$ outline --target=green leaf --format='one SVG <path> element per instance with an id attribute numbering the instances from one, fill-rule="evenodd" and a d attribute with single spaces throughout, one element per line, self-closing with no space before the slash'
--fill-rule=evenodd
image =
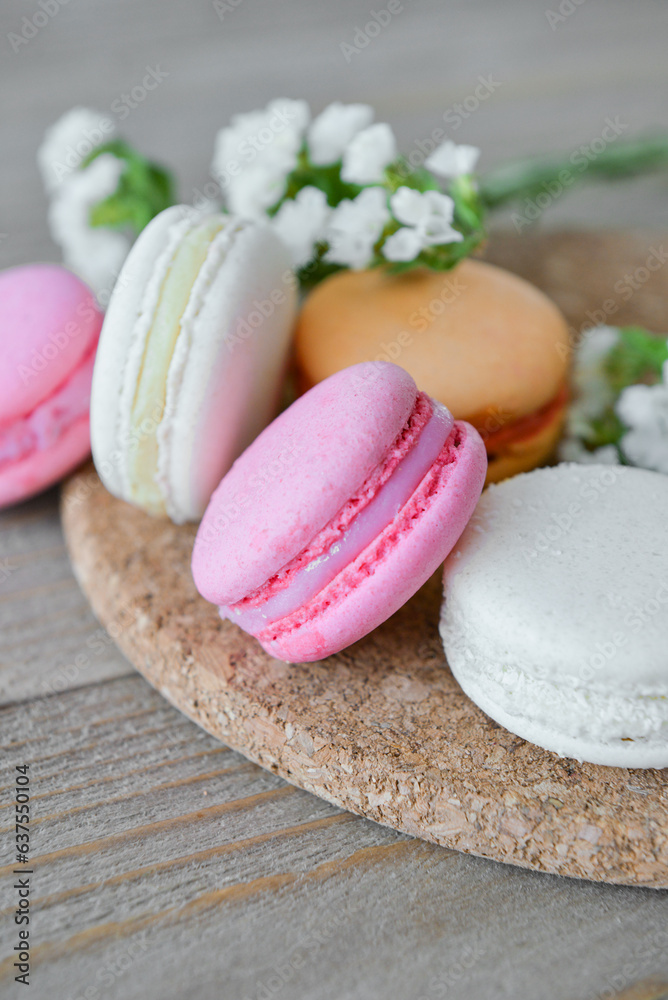
<path id="1" fill-rule="evenodd" d="M 385 173 L 385 184 L 389 193 L 393 193 L 403 186 L 423 192 L 429 190 L 438 190 L 439 186 L 433 175 L 423 167 L 412 168 L 404 158 L 401 158 L 387 167 Z"/>
<path id="2" fill-rule="evenodd" d="M 444 271 L 452 268 L 481 244 L 486 237 L 484 225 L 485 210 L 480 198 L 476 181 L 470 176 L 464 176 L 453 182 L 448 192 L 455 202 L 454 227 L 464 235 L 461 242 L 426 248 L 414 261 L 389 263 L 382 253 L 382 245 L 387 238 L 402 226 L 394 218 L 386 225 L 374 248 L 374 255 L 370 267 L 385 267 L 391 273 L 402 273 L 412 269 L 427 267 L 433 270 Z M 435 177 L 423 167 L 413 168 L 402 157 L 387 167 L 382 185 L 352 185 L 341 180 L 341 161 L 323 166 L 312 164 L 305 144 L 299 152 L 296 168 L 287 176 L 285 193 L 266 213 L 273 218 L 285 201 L 295 198 L 304 187 L 311 186 L 323 191 L 330 207 L 335 208 L 345 199 L 353 199 L 367 187 L 384 186 L 388 198 L 402 185 L 421 192 L 441 189 Z M 323 243 L 319 247 L 313 259 L 299 271 L 301 289 L 309 289 L 329 275 L 346 268 L 324 261 L 327 245 Z"/>
<path id="3" fill-rule="evenodd" d="M 173 178 L 169 171 L 143 157 L 122 140 L 115 140 L 96 148 L 82 163 L 81 167 L 85 168 L 99 156 L 109 153 L 124 161 L 125 167 L 120 177 L 116 191 L 93 207 L 90 213 L 90 223 L 92 227 L 103 227 L 128 232 L 135 238 L 154 216 L 175 203 L 176 199 Z"/>
<path id="4" fill-rule="evenodd" d="M 668 343 L 665 338 L 656 337 L 640 327 L 626 327 L 619 330 L 619 338 L 606 359 L 604 367 L 608 379 L 616 397 L 629 385 L 644 383 L 649 385 L 658 383 L 662 377 L 662 366 L 668 358 Z"/>
<path id="5" fill-rule="evenodd" d="M 665 338 L 658 337 L 639 327 L 620 327 L 618 339 L 604 360 L 603 369 L 614 395 L 613 400 L 598 417 L 590 421 L 589 432 L 582 442 L 590 451 L 611 444 L 617 446 L 628 429 L 616 414 L 615 405 L 621 393 L 626 387 L 642 383 L 650 385 L 659 383 L 662 378 L 662 366 L 668 358 L 668 343 Z M 620 450 L 620 460 L 624 459 Z"/>

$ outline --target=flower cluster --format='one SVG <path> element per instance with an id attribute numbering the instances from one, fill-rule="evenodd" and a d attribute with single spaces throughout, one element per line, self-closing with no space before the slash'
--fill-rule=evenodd
<path id="1" fill-rule="evenodd" d="M 625 460 L 632 464 L 668 474 L 668 361 L 662 365 L 662 382 L 651 386 L 641 384 L 627 387 L 621 393 L 616 406 L 616 412 L 622 422 L 628 429 L 620 439 L 620 447 Z"/>
<path id="2" fill-rule="evenodd" d="M 235 115 L 216 137 L 212 174 L 220 186 L 225 209 L 251 219 L 267 218 L 291 252 L 294 265 L 310 283 L 339 267 L 358 269 L 385 264 L 401 270 L 419 265 L 445 270 L 470 252 L 483 239 L 482 210 L 472 175 L 479 153 L 477 148 L 446 142 L 429 156 L 426 169 L 414 170 L 399 155 L 395 137 L 388 123 L 373 123 L 374 113 L 370 105 L 333 103 L 312 121 L 307 102 L 279 98 L 260 111 Z M 440 192 L 437 176 L 452 181 L 452 191 Z"/>
<path id="3" fill-rule="evenodd" d="M 654 336 L 639 328 L 614 328 L 602 326 L 586 332 L 576 351 L 573 377 L 575 397 L 568 414 L 566 435 L 560 447 L 560 459 L 567 461 L 630 464 L 668 474 L 668 341 Z"/>
<path id="4" fill-rule="evenodd" d="M 334 270 L 385 265 L 394 272 L 421 266 L 444 271 L 469 254 L 484 238 L 483 207 L 473 173 L 479 153 L 476 148 L 447 141 L 430 154 L 425 168 L 415 168 L 399 155 L 396 139 L 389 124 L 375 121 L 370 105 L 333 103 L 313 119 L 307 102 L 279 97 L 260 110 L 236 115 L 217 133 L 211 172 L 221 192 L 221 203 L 208 199 L 207 211 L 224 210 L 244 218 L 269 223 L 288 248 L 303 284 L 313 284 Z M 102 297 L 107 296 L 134 239 L 155 214 L 174 202 L 171 175 L 140 156 L 118 137 L 112 119 L 90 109 L 74 108 L 47 131 L 37 157 L 50 202 L 49 219 L 53 238 L 62 248 L 64 261 Z"/>
<path id="5" fill-rule="evenodd" d="M 112 120 L 98 112 L 83 108 L 73 108 L 48 129 L 38 152 L 38 164 L 49 200 L 49 224 L 53 239 L 62 249 L 64 263 L 82 278 L 105 305 L 133 240 L 151 218 L 174 201 L 172 180 L 168 173 L 140 156 L 118 137 Z"/>

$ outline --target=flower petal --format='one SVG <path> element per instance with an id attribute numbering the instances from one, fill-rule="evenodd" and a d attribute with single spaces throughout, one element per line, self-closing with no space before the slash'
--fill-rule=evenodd
<path id="1" fill-rule="evenodd" d="M 341 177 L 345 182 L 363 185 L 381 182 L 384 178 L 384 170 L 398 155 L 395 137 L 389 125 L 382 123 L 377 123 L 357 133 L 348 145 L 343 154 Z"/>
<path id="2" fill-rule="evenodd" d="M 443 177 L 454 178 L 473 172 L 481 151 L 476 147 L 468 145 L 457 145 L 451 140 L 446 140 L 429 155 L 425 161 L 427 169 Z"/>
<path id="3" fill-rule="evenodd" d="M 45 189 L 50 195 L 58 188 L 64 179 L 80 166 L 81 162 L 97 147 L 114 139 L 117 133 L 116 126 L 110 117 L 97 111 L 82 107 L 75 107 L 66 113 L 47 129 L 37 154 L 37 159 Z"/>
<path id="4" fill-rule="evenodd" d="M 390 198 L 390 205 L 394 216 L 399 222 L 409 225 L 417 225 L 427 219 L 430 213 L 430 209 L 422 193 L 402 185 Z"/>
<path id="5" fill-rule="evenodd" d="M 387 193 L 382 187 L 371 187 L 364 190 L 353 200 L 344 199 L 332 213 L 326 235 L 330 246 L 325 256 L 326 260 L 344 265 L 354 269 L 362 269 L 372 261 L 373 249 L 390 217 L 387 205 Z"/>
<path id="6" fill-rule="evenodd" d="M 322 191 L 312 186 L 307 186 L 298 193 L 295 199 L 286 200 L 272 220 L 272 226 L 291 252 L 293 266 L 298 267 L 303 266 L 314 256 L 316 243 L 324 238 L 326 225 L 332 211 L 327 203 L 325 195 Z"/>
<path id="7" fill-rule="evenodd" d="M 220 130 L 216 137 L 211 171 L 221 187 L 225 203 L 230 210 L 247 218 L 260 218 L 285 192 L 287 176 L 295 168 L 310 114 L 307 102 L 280 98 L 271 102 L 265 109 L 233 116 L 230 125 Z"/>
<path id="8" fill-rule="evenodd" d="M 341 158 L 346 147 L 357 134 L 372 123 L 374 113 L 373 108 L 366 104 L 353 104 L 345 105 L 339 102 L 332 102 L 312 123 L 308 132 L 307 140 L 311 162 L 317 165 L 326 165 L 336 162 Z"/>
<path id="9" fill-rule="evenodd" d="M 382 247 L 383 256 L 388 260 L 395 262 L 406 262 L 414 260 L 423 248 L 423 243 L 419 230 L 415 228 L 402 227 L 386 239 Z"/>

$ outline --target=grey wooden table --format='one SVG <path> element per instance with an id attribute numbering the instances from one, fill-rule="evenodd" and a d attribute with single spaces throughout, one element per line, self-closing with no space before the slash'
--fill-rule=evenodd
<path id="1" fill-rule="evenodd" d="M 53 492 L 0 514 L 0 686 L 3 759 L 1 995 L 46 998 L 155 998 L 337 1000 L 341 998 L 585 1000 L 615 996 L 654 1000 L 668 993 L 668 893 L 572 882 L 497 865 L 421 843 L 337 810 L 246 762 L 180 716 L 133 671 L 95 621 L 68 568 Z M 167 75 L 119 124 L 132 142 L 178 169 L 184 201 L 206 183 L 214 131 L 235 111 L 258 107 L 275 95 L 307 96 L 316 111 L 333 99 L 370 101 L 394 127 L 405 150 L 426 138 L 450 110 L 451 137 L 483 146 L 483 167 L 524 152 L 575 149 L 599 136 L 608 116 L 628 124 L 628 134 L 668 122 L 667 6 L 651 0 L 429 2 L 407 0 L 378 35 L 347 59 L 342 49 L 385 3 L 246 0 L 50 0 L 4 0 L 0 12 L 0 192 L 0 266 L 58 256 L 48 237 L 34 154 L 44 127 L 74 103 L 107 110 L 140 82 L 150 66 Z M 553 206 L 543 223 L 658 227 L 668 223 L 668 180 L 656 176 L 627 186 L 577 193 Z M 33 889 L 31 994 L 14 981 L 13 790 L 14 767 L 31 764 Z M 39 10 L 48 11 L 25 44 L 12 39 Z M 471 111 L 480 77 L 496 82 L 491 95 Z"/>

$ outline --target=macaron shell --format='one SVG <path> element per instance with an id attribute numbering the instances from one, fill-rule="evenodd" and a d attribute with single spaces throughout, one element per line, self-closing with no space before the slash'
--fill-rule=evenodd
<path id="1" fill-rule="evenodd" d="M 157 297 L 159 287 L 168 267 L 178 234 L 193 221 L 194 211 L 183 206 L 172 206 L 156 216 L 142 232 L 130 251 L 113 291 L 106 314 L 94 370 L 91 400 L 91 434 L 93 454 L 98 471 L 107 488 L 116 495 L 122 495 L 124 481 L 123 468 L 123 443 L 119 438 L 121 423 L 121 404 L 125 383 L 135 384 L 141 360 L 143 343 L 137 344 L 137 325 L 144 303 Z"/>
<path id="2" fill-rule="evenodd" d="M 383 557 L 368 567 L 369 549 L 342 576 L 346 577 L 346 592 L 337 596 L 324 611 L 292 631 L 282 634 L 277 640 L 262 642 L 268 653 L 289 662 L 307 662 L 326 657 L 357 641 L 387 619 L 408 600 L 441 564 L 461 534 L 477 503 L 483 485 L 487 463 L 484 445 L 476 429 L 463 422 L 457 422 L 456 427 L 461 439 L 457 460 L 444 468 L 437 491 L 420 515 L 401 528 L 397 541 L 385 548 L 382 535 L 377 541 Z M 383 534 L 394 532 L 396 526 L 390 525 Z M 341 580 L 329 586 L 341 588 Z"/>
<path id="3" fill-rule="evenodd" d="M 11 268 L 0 273 L 0 338 L 2 357 L 0 369 L 0 425 L 27 415 L 51 395 L 76 370 L 97 340 L 102 322 L 102 315 L 90 290 L 73 274 L 64 268 L 53 264 L 38 264 Z"/>
<path id="4" fill-rule="evenodd" d="M 296 330 L 296 362 L 305 388 L 332 374 L 336 370 L 364 360 L 386 357 L 407 369 L 421 389 L 448 407 L 456 418 L 468 420 L 492 407 L 503 421 L 517 420 L 541 407 L 555 396 L 565 378 L 570 350 L 568 328 L 557 307 L 539 290 L 514 274 L 478 260 L 466 259 L 450 272 L 413 271 L 401 276 L 386 274 L 382 269 L 339 273 L 325 280 L 306 298 Z"/>
<path id="5" fill-rule="evenodd" d="M 566 734 L 557 727 L 543 724 L 528 715 L 520 715 L 505 710 L 490 696 L 489 687 L 469 675 L 463 676 L 458 675 L 457 680 L 467 696 L 484 712 L 501 726 L 531 743 L 564 757 L 599 765 L 629 768 L 668 768 L 668 747 L 667 743 L 650 745 L 639 740 L 619 739 L 608 742 L 581 734 L 576 736 Z M 592 703 L 589 709 L 592 713 L 596 711 L 596 704 Z M 628 709 L 633 710 L 633 703 L 629 700 Z"/>
<path id="6" fill-rule="evenodd" d="M 33 453 L 19 462 L 7 465 L 0 469 L 0 508 L 9 506 L 39 493 L 58 482 L 87 458 L 90 452 L 90 436 L 89 419 L 87 415 L 71 425 L 48 450 Z"/>
<path id="7" fill-rule="evenodd" d="M 196 539 L 193 556 L 193 575 L 200 593 L 217 605 L 231 605 L 261 586 L 308 545 L 313 538 L 356 492 L 385 456 L 407 422 L 417 399 L 417 388 L 408 374 L 397 366 L 381 362 L 354 366 L 333 376 L 296 401 L 261 434 L 234 464 L 212 497 Z"/>
<path id="8" fill-rule="evenodd" d="M 551 420 L 535 434 L 509 444 L 488 456 L 488 468 L 486 484 L 495 483 L 535 468 L 546 463 L 554 453 L 561 435 L 568 407 L 567 401 L 555 413 Z"/>
<path id="9" fill-rule="evenodd" d="M 287 249 L 268 227 L 257 225 L 236 232 L 197 307 L 192 323 L 184 321 L 169 376 L 166 415 L 158 431 L 163 460 L 158 470 L 171 517 L 199 519 L 221 478 L 244 448 L 258 435 L 275 413 L 296 310 L 296 289 Z"/>
<path id="10" fill-rule="evenodd" d="M 668 521 L 668 478 L 653 472 L 620 466 L 563 465 L 518 476 L 487 489 L 458 545 L 445 563 L 441 632 L 450 668 L 462 686 L 497 722 L 555 752 L 576 754 L 594 762 L 641 766 L 668 766 Z"/>

